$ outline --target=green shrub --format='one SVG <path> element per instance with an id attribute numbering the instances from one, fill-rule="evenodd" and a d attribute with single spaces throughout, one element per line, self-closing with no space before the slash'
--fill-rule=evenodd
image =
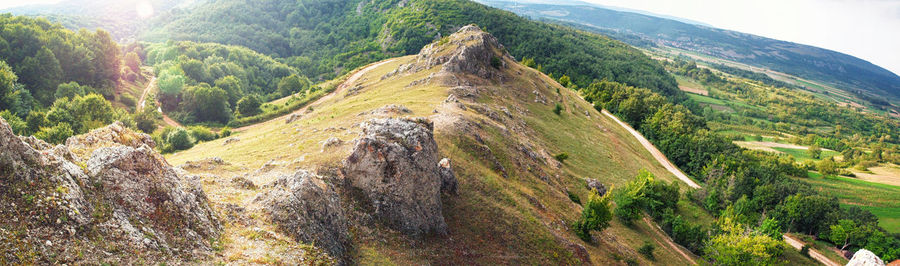
<path id="1" fill-rule="evenodd" d="M 192 126 L 188 128 L 188 129 L 196 141 L 209 141 L 218 138 L 218 136 L 208 128 L 203 126 Z"/>
<path id="2" fill-rule="evenodd" d="M 491 58 L 491 66 L 497 69 L 499 69 L 502 65 L 501 59 L 498 57 L 495 56 Z"/>
<path id="3" fill-rule="evenodd" d="M 126 106 L 133 109 L 134 107 L 135 109 L 137 101 L 133 96 L 126 94 L 121 94 L 119 99 L 121 103 L 122 103 Z"/>
<path id="4" fill-rule="evenodd" d="M 189 132 L 183 128 L 178 128 L 173 130 L 168 134 L 166 138 L 166 142 L 170 145 L 172 149 L 176 151 L 179 150 L 183 150 L 191 148 L 194 144 L 194 140 Z"/>
<path id="5" fill-rule="evenodd" d="M 569 158 L 569 155 L 565 152 L 564 152 L 554 155 L 554 158 L 561 162 L 563 162 Z"/>
<path id="6" fill-rule="evenodd" d="M 810 245 L 808 244 L 804 244 L 806 245 L 803 245 L 800 251 L 801 254 L 807 257 L 810 257 L 809 253 L 810 249 Z"/>
<path id="7" fill-rule="evenodd" d="M 231 128 L 226 126 L 221 129 L 221 131 L 220 135 L 223 137 L 229 137 L 232 133 Z"/>
<path id="8" fill-rule="evenodd" d="M 655 260 L 655 257 L 653 253 L 655 249 L 655 247 L 651 242 L 647 241 L 643 242 L 645 243 L 636 251 L 641 254 L 646 258 L 651 260 Z"/>
<path id="9" fill-rule="evenodd" d="M 581 205 L 581 201 L 579 196 L 575 194 L 570 191 L 567 191 L 568 196 L 571 201 L 580 205 Z"/>
<path id="10" fill-rule="evenodd" d="M 67 138 L 74 135 L 74 131 L 68 123 L 59 123 L 55 126 L 51 127 L 47 128 L 48 127 L 43 128 L 33 136 L 37 137 L 35 138 L 41 139 L 50 143 L 56 144 L 60 144 L 66 141 Z"/>
<path id="11" fill-rule="evenodd" d="M 555 114 L 560 115 L 561 115 L 562 107 L 562 105 L 558 103 L 556 103 L 554 108 L 553 111 Z"/>
<path id="12" fill-rule="evenodd" d="M 573 229 L 578 237 L 587 242 L 591 242 L 590 231 L 601 231 L 609 227 L 613 214 L 610 208 L 610 203 L 607 196 L 599 196 L 596 192 L 592 192 L 583 210 L 580 218 L 573 225 Z"/>

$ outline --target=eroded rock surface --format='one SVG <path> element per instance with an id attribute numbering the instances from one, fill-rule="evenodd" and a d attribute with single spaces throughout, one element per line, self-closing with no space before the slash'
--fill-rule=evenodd
<path id="1" fill-rule="evenodd" d="M 0 118 L 0 229 L 0 250 L 4 250 L 0 260 L 9 263 L 81 263 L 94 264 L 101 261 L 129 264 L 136 261 L 150 259 L 179 260 L 211 254 L 209 241 L 217 237 L 220 225 L 210 208 L 206 196 L 197 183 L 178 176 L 170 165 L 151 148 L 155 145 L 149 136 L 134 132 L 117 123 L 68 140 L 65 145 L 52 146 L 40 140 L 15 136 L 5 121 Z"/>
<path id="2" fill-rule="evenodd" d="M 860 249 L 855 253 L 850 261 L 845 266 L 883 266 L 886 264 L 879 257 L 870 251 L 865 249 Z"/>
<path id="3" fill-rule="evenodd" d="M 447 229 L 442 212 L 441 200 L 442 170 L 438 160 L 439 156 L 433 136 L 433 123 L 423 119 L 399 119 L 389 118 L 370 120 L 362 125 L 363 131 L 355 142 L 350 156 L 344 160 L 341 171 L 349 185 L 362 191 L 368 201 L 374 208 L 376 217 L 391 227 L 410 235 L 422 235 L 430 233 L 445 234 Z"/>
<path id="4" fill-rule="evenodd" d="M 313 243 L 327 251 L 331 256 L 341 259 L 347 259 L 346 251 L 351 245 L 348 233 L 348 222 L 341 206 L 340 198 L 331 185 L 324 182 L 322 178 L 306 170 L 299 170 L 295 174 L 279 178 L 268 187 L 272 189 L 257 197 L 256 201 L 262 206 L 272 222 L 276 224 L 280 229 L 299 241 Z"/>

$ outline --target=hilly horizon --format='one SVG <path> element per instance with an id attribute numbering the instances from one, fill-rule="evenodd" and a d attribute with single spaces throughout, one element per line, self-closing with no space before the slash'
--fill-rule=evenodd
<path id="1" fill-rule="evenodd" d="M 635 34 L 588 27 L 575 21 L 535 20 L 468 0 L 269 0 L 151 1 L 65 0 L 57 4 L 22 7 L 29 15 L 0 14 L 0 208 L 0 264 L 401 265 L 554 265 L 885 265 L 900 258 L 900 113 L 888 101 L 878 102 L 870 92 L 844 91 L 836 84 L 662 45 Z M 642 26 L 648 30 L 669 31 L 672 20 Z M 561 5 L 596 12 L 573 1 L 551 6 L 558 18 Z"/>
<path id="2" fill-rule="evenodd" d="M 755 35 L 720 29 L 710 26 L 676 20 L 672 18 L 626 10 L 615 10 L 602 6 L 583 2 L 563 5 L 544 3 L 522 3 L 499 0 L 484 0 L 482 2 L 527 16 L 570 22 L 585 26 L 587 30 L 601 30 L 620 40 L 639 46 L 646 46 L 646 41 L 661 46 L 669 46 L 786 73 L 804 78 L 823 81 L 836 84 L 846 91 L 863 90 L 875 95 L 886 93 L 895 100 L 900 96 L 900 78 L 897 74 L 869 62 L 846 54 L 812 46 L 777 40 Z"/>

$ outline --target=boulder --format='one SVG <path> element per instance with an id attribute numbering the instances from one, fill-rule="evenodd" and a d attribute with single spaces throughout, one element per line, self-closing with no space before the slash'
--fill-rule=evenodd
<path id="1" fill-rule="evenodd" d="M 331 185 L 323 182 L 322 178 L 306 170 L 300 170 L 292 175 L 282 177 L 267 186 L 270 190 L 254 199 L 264 210 L 270 220 L 279 227 L 279 229 L 301 242 L 312 243 L 325 250 L 333 257 L 341 259 L 347 259 L 347 251 L 351 244 L 348 232 L 348 222 L 341 206 L 340 198 Z"/>
<path id="2" fill-rule="evenodd" d="M 113 203 L 113 211 L 130 221 L 140 225 L 140 238 L 131 240 L 146 242 L 146 235 L 155 236 L 148 238 L 153 242 L 153 246 L 167 249 L 178 248 L 193 248 L 209 249 L 204 245 L 208 239 L 217 236 L 219 224 L 199 183 L 179 177 L 163 157 L 147 145 L 136 148 L 125 146 L 118 146 L 96 149 L 87 164 L 88 174 L 101 185 L 100 192 Z"/>
<path id="3" fill-rule="evenodd" d="M 879 257 L 870 251 L 865 249 L 861 249 L 857 251 L 846 265 L 847 266 L 884 266 L 885 264 Z"/>
<path id="4" fill-rule="evenodd" d="M 293 113 L 285 120 L 286 124 L 289 124 L 294 122 L 302 118 L 302 114 L 297 113 Z"/>
<path id="5" fill-rule="evenodd" d="M 595 191 L 601 196 L 605 195 L 607 191 L 607 188 L 601 182 L 596 179 L 589 178 L 587 179 L 586 180 L 587 186 L 589 190 Z"/>
<path id="6" fill-rule="evenodd" d="M 441 178 L 441 191 L 445 193 L 453 194 L 457 194 L 457 180 L 451 166 L 449 158 L 443 158 L 439 163 L 439 171 Z"/>
<path id="7" fill-rule="evenodd" d="M 437 146 L 433 136 L 433 123 L 423 119 L 400 119 L 388 118 L 370 120 L 362 125 L 362 132 L 356 140 L 352 152 L 343 162 L 341 172 L 350 186 L 360 190 L 367 200 L 374 208 L 374 215 L 390 227 L 413 236 L 418 236 L 430 233 L 445 234 L 447 229 L 442 213 L 441 199 L 442 171 L 439 165 Z"/>
<path id="8" fill-rule="evenodd" d="M 339 146 L 343 144 L 343 141 L 335 137 L 330 137 L 323 142 L 322 151 L 323 152 L 327 150 L 328 148 L 335 147 Z"/>

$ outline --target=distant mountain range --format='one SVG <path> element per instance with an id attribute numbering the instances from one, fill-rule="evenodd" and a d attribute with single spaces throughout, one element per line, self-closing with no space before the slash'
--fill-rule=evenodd
<path id="1" fill-rule="evenodd" d="M 571 1 L 550 4 L 539 1 L 522 1 L 478 0 L 482 3 L 514 12 L 520 15 L 538 19 L 547 19 L 578 24 L 589 30 L 606 34 L 612 37 L 636 46 L 669 46 L 754 66 L 762 67 L 807 79 L 825 82 L 845 90 L 859 94 L 865 92 L 871 96 L 887 96 L 895 100 L 900 99 L 900 76 L 864 60 L 842 53 L 816 47 L 767 38 L 759 36 L 715 28 L 684 20 L 679 21 L 646 13 L 642 14 L 610 9 L 606 7 L 583 2 Z"/>

